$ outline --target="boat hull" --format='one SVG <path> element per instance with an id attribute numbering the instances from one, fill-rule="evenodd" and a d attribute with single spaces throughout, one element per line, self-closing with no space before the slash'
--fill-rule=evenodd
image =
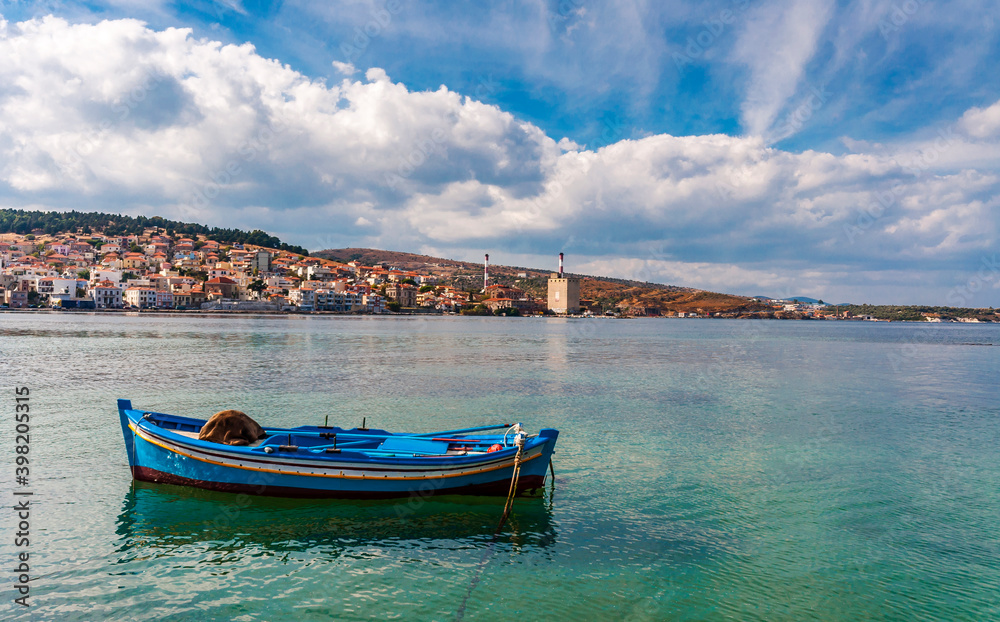
<path id="1" fill-rule="evenodd" d="M 501 496 L 509 493 L 510 480 L 455 487 L 418 486 L 410 490 L 400 491 L 342 490 L 280 486 L 271 484 L 256 484 L 202 480 L 192 479 L 144 467 L 132 467 L 132 473 L 135 480 L 156 483 L 189 486 L 221 492 L 295 498 L 388 499 L 406 497 L 425 497 L 434 494 L 452 494 Z M 521 494 L 543 488 L 545 477 L 534 475 L 519 478 L 517 493 Z"/>
<path id="2" fill-rule="evenodd" d="M 261 448 L 235 447 L 188 438 L 150 423 L 150 418 L 171 417 L 161 413 L 133 410 L 128 400 L 119 400 L 119 413 L 132 475 L 136 480 L 190 486 L 219 491 L 256 495 L 309 498 L 391 498 L 453 494 L 507 495 L 513 474 L 516 449 L 510 448 L 492 453 L 472 456 L 435 456 L 379 458 L 348 450 L 336 454 L 318 453 L 305 447 L 273 446 L 272 453 L 264 453 Z M 528 440 L 522 452 L 522 464 L 518 482 L 518 493 L 542 487 L 558 434 L 556 430 L 543 430 L 538 436 Z"/>

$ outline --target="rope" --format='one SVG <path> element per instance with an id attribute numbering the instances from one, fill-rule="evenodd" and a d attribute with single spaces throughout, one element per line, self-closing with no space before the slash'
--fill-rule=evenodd
<path id="1" fill-rule="evenodd" d="M 474 590 L 480 582 L 483 570 L 493 557 L 499 536 L 512 508 L 521 466 L 521 457 L 524 444 L 524 434 L 518 434 L 515 438 L 518 448 L 514 462 L 514 468 L 510 488 L 501 519 L 491 539 L 489 547 L 484 551 L 465 596 L 456 613 L 456 621 L 460 622 L 464 617 L 468 600 Z"/>
<path id="2" fill-rule="evenodd" d="M 516 439 L 518 449 L 515 456 L 513 473 L 510 487 L 503 513 L 495 533 L 497 533 L 501 531 L 511 511 L 517 488 L 521 466 L 521 457 L 524 444 L 524 437 L 519 435 Z"/>

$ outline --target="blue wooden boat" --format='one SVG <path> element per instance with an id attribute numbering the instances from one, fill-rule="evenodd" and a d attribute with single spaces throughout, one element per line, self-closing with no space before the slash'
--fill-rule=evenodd
<path id="1" fill-rule="evenodd" d="M 559 431 L 545 428 L 536 435 L 526 435 L 517 423 L 503 433 L 479 434 L 507 426 L 488 426 L 419 434 L 395 434 L 379 429 L 302 426 L 294 428 L 264 428 L 267 437 L 249 446 L 235 446 L 196 439 L 205 420 L 135 409 L 129 400 L 119 399 L 118 407 L 131 473 L 136 480 L 192 486 L 213 490 L 271 496 L 326 498 L 386 498 L 436 494 L 508 495 L 520 446 L 520 473 L 517 479 L 517 493 L 542 488 Z"/>

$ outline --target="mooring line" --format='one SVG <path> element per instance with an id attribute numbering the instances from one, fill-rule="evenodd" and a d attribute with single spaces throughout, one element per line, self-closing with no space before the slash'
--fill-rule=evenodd
<path id="1" fill-rule="evenodd" d="M 515 457 L 514 469 L 510 488 L 502 517 L 491 539 L 490 544 L 484 553 L 471 580 L 466 594 L 456 613 L 456 621 L 461 621 L 464 616 L 469 598 L 479 583 L 484 569 L 492 559 L 495 552 L 497 543 L 513 505 L 513 499 L 516 495 L 516 487 L 519 479 L 521 451 L 523 447 L 523 438 L 518 444 L 518 451 Z"/>

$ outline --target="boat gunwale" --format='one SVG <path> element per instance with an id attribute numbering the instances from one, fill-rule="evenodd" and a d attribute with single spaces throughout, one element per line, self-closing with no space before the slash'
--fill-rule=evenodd
<path id="1" fill-rule="evenodd" d="M 370 470 L 399 470 L 395 469 L 376 469 L 371 467 L 384 466 L 422 467 L 422 470 L 438 471 L 483 466 L 512 461 L 516 453 L 516 447 L 507 447 L 498 451 L 471 455 L 385 456 L 370 456 L 359 450 L 346 449 L 337 453 L 324 453 L 304 452 L 300 455 L 295 452 L 278 452 L 271 454 L 262 451 L 260 446 L 237 446 L 190 438 L 146 419 L 146 415 L 164 417 L 194 424 L 203 420 L 164 413 L 133 409 L 125 409 L 126 417 L 145 434 L 190 450 L 204 453 L 217 458 L 244 460 L 274 465 L 299 466 L 309 465 L 332 466 L 326 463 L 349 462 Z M 550 437 L 534 436 L 525 442 L 524 452 L 543 447 Z M 280 429 L 284 432 L 295 433 L 296 429 Z"/>

